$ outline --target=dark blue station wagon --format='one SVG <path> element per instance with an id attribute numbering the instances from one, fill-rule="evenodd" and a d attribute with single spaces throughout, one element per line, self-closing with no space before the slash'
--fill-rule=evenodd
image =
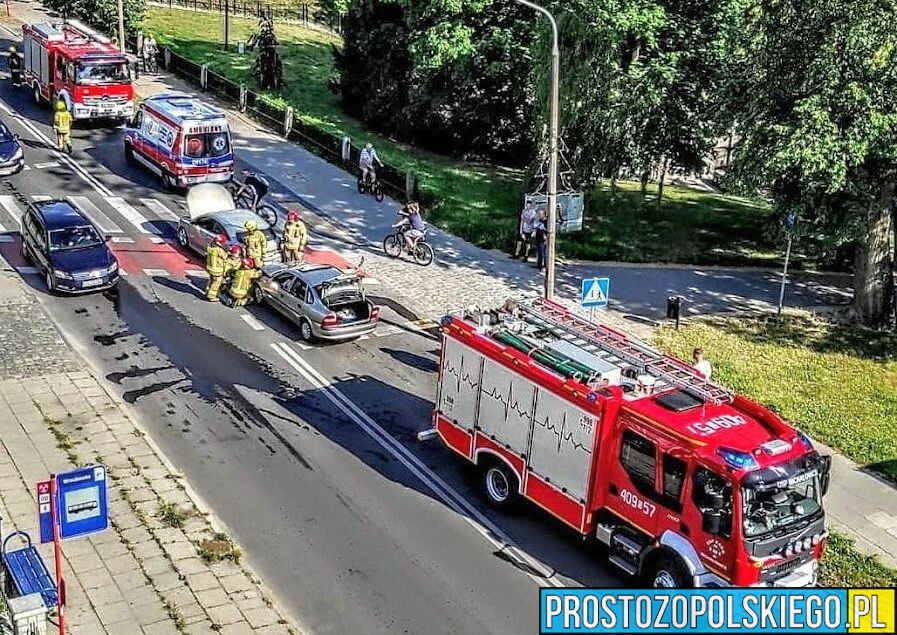
<path id="1" fill-rule="evenodd" d="M 34 264 L 44 276 L 49 292 L 81 293 L 109 288 L 116 284 L 119 278 L 118 262 L 108 246 L 108 240 L 81 211 L 65 200 L 49 200 L 30 204 L 22 219 L 22 248 L 25 259 Z"/>

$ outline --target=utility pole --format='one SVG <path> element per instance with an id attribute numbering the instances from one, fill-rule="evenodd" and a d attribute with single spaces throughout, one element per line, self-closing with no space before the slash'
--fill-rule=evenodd
<path id="1" fill-rule="evenodd" d="M 792 246 L 794 229 L 797 221 L 797 217 L 794 211 L 789 211 L 785 217 L 785 223 L 788 235 L 788 239 L 783 269 L 778 306 L 777 315 L 780 316 L 783 311 L 785 290 L 787 281 L 788 269 Z"/>
<path id="2" fill-rule="evenodd" d="M 224 30 L 224 49 L 225 51 L 229 50 L 229 10 L 230 0 L 224 0 L 225 10 L 224 15 L 225 19 Z"/>
<path id="3" fill-rule="evenodd" d="M 122 51 L 126 51 L 126 46 L 124 22 L 124 17 L 123 0 L 117 0 L 118 24 L 118 30 L 119 46 Z"/>
<path id="4" fill-rule="evenodd" d="M 551 70 L 551 76 L 549 112 L 549 162 L 548 185 L 548 213 L 546 273 L 544 294 L 546 299 L 552 299 L 554 295 L 555 283 L 555 266 L 557 219 L 559 120 L 560 101 L 559 90 L 560 65 L 558 27 L 554 16 L 545 8 L 528 0 L 514 0 L 518 3 L 538 11 L 548 18 L 552 29 Z"/>

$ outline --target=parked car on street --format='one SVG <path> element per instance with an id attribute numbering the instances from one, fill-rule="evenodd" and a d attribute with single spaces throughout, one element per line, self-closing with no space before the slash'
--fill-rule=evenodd
<path id="1" fill-rule="evenodd" d="M 246 232 L 245 225 L 247 221 L 254 221 L 267 238 L 267 248 L 265 256 L 265 263 L 281 262 L 282 256 L 278 247 L 278 240 L 273 227 L 249 210 L 237 209 L 229 191 L 223 185 L 207 183 L 192 187 L 187 194 L 188 216 L 179 218 L 177 233 L 178 243 L 204 257 L 210 243 L 215 236 L 225 234 L 230 243 L 242 244 Z"/>
<path id="2" fill-rule="evenodd" d="M 48 200 L 30 204 L 22 219 L 22 249 L 24 258 L 35 265 L 44 276 L 48 290 L 52 292 L 80 293 L 105 289 L 115 285 L 119 279 L 118 261 L 107 244 L 108 240 L 78 208 L 64 200 Z"/>
<path id="3" fill-rule="evenodd" d="M 14 135 L 4 123 L 0 120 L 0 176 L 8 176 L 16 173 L 22 170 L 25 164 L 24 151 L 17 135 Z"/>
<path id="4" fill-rule="evenodd" d="M 317 339 L 333 341 L 353 339 L 374 332 L 380 319 L 380 308 L 366 298 L 362 280 L 359 276 L 346 273 L 330 265 L 310 265 L 288 266 L 275 264 L 266 266 L 255 287 L 254 298 L 259 304 L 268 304 L 297 326 L 301 338 L 307 342 Z"/>

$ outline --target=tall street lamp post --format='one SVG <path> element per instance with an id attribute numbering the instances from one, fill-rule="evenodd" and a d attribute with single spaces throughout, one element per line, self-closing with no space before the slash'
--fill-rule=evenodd
<path id="1" fill-rule="evenodd" d="M 554 295 L 555 283 L 555 262 L 557 219 L 558 152 L 559 120 L 559 60 L 558 27 L 554 16 L 545 8 L 528 0 L 514 0 L 518 3 L 538 11 L 548 18 L 552 29 L 551 74 L 549 114 L 549 163 L 548 186 L 548 214 L 546 272 L 544 294 L 547 299 L 552 299 Z"/>
<path id="2" fill-rule="evenodd" d="M 125 31 L 124 24 L 124 19 L 123 0 L 117 0 L 118 26 L 118 30 L 119 46 L 122 51 L 126 51 Z"/>

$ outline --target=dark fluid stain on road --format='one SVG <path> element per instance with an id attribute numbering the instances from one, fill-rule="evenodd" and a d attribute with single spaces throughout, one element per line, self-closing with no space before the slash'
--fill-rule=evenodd
<path id="1" fill-rule="evenodd" d="M 130 354 L 126 352 L 119 355 L 114 358 L 117 361 L 123 361 L 129 358 Z"/>
<path id="2" fill-rule="evenodd" d="M 74 310 L 75 314 L 83 315 L 87 315 L 89 313 L 88 312 L 87 308 L 80 308 Z"/>
<path id="3" fill-rule="evenodd" d="M 227 414 L 231 423 L 242 422 L 248 430 L 252 426 L 266 431 L 278 441 L 295 461 L 307 469 L 313 468 L 299 450 L 277 430 L 259 409 L 242 395 L 234 386 L 239 386 L 268 395 L 292 413 L 290 406 L 298 400 L 295 389 L 273 378 L 275 371 L 270 365 L 238 348 L 231 343 L 196 325 L 165 302 L 148 302 L 135 288 L 123 283 L 113 298 L 113 306 L 119 317 L 129 327 L 112 334 L 95 336 L 94 340 L 105 346 L 111 345 L 121 338 L 139 334 L 146 346 L 154 346 L 167 358 L 168 366 L 155 369 L 138 369 L 112 375 L 121 378 L 142 376 L 160 370 L 179 369 L 186 378 L 167 382 L 160 382 L 138 389 L 125 392 L 123 398 L 131 404 L 146 395 L 170 388 L 181 382 L 190 382 L 181 389 L 196 395 L 214 409 Z M 296 421 L 286 419 L 292 425 L 297 425 Z M 286 395 L 292 399 L 282 399 Z"/>
<path id="4" fill-rule="evenodd" d="M 186 380 L 183 379 L 177 379 L 171 381 L 155 383 L 138 389 L 126 391 L 123 393 L 122 397 L 127 403 L 134 404 L 139 399 L 146 396 L 172 387 Z"/>
<path id="5" fill-rule="evenodd" d="M 133 364 L 128 371 L 122 372 L 107 373 L 106 378 L 115 383 L 120 384 L 125 378 L 135 378 L 150 375 L 162 371 L 172 369 L 172 366 L 166 366 L 151 368 L 145 368 L 143 369 Z"/>

